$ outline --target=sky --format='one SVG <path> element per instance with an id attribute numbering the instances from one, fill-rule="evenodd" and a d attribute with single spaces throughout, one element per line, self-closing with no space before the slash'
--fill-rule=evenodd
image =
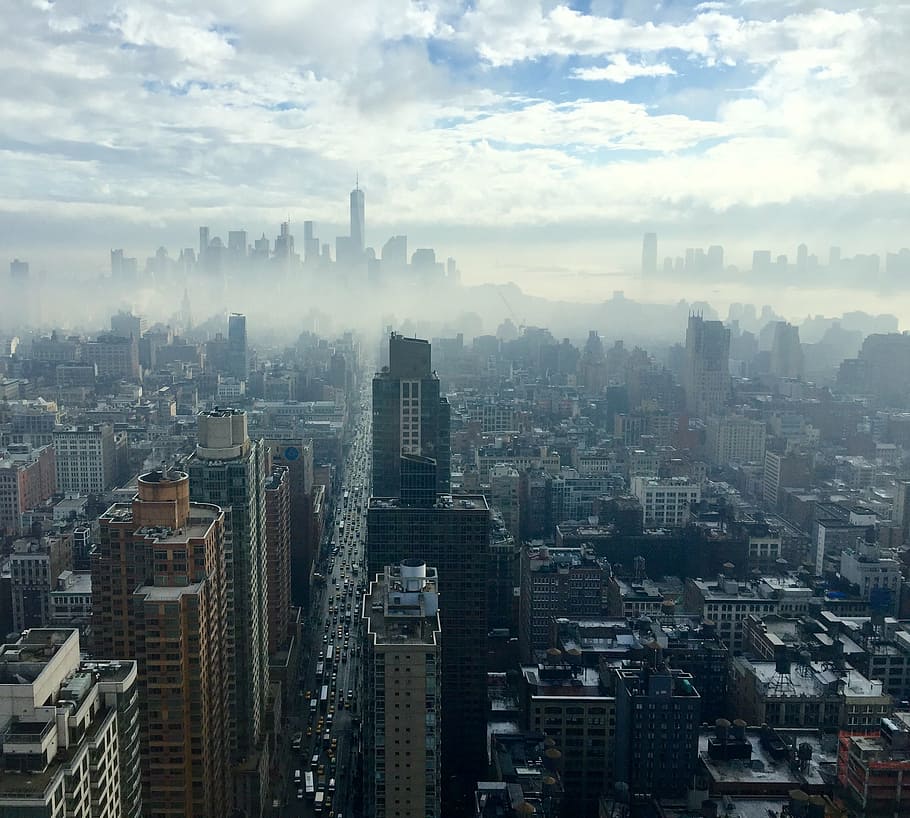
<path id="1" fill-rule="evenodd" d="M 163 243 L 172 249 L 195 245 L 197 224 L 211 224 L 213 236 L 238 227 L 275 237 L 279 221 L 313 219 L 323 241 L 345 231 L 347 195 L 358 175 L 367 199 L 367 241 L 379 248 L 390 234 L 407 233 L 413 247 L 435 244 L 443 256 L 455 255 L 467 280 L 529 280 L 555 269 L 604 278 L 637 264 L 644 230 L 660 234 L 660 256 L 681 254 L 685 247 L 724 243 L 729 260 L 746 265 L 755 246 L 793 255 L 803 239 L 824 258 L 832 242 L 851 252 L 882 252 L 902 246 L 910 213 L 910 62 L 905 57 L 910 25 L 910 3 L 790 0 L 581 0 L 572 3 L 519 0 L 208 0 L 199 3 L 174 0 L 14 0 L 17 12 L 0 16 L 0 248 L 53 269 L 105 269 L 110 246 L 142 258 Z"/>

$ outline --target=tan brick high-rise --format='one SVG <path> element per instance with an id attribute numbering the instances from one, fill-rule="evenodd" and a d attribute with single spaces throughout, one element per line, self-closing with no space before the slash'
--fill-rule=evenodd
<path id="1" fill-rule="evenodd" d="M 189 481 L 185 472 L 151 472 L 139 477 L 138 494 L 131 504 L 114 503 L 100 519 L 100 542 L 92 561 L 93 627 L 98 655 L 117 655 L 137 659 L 139 669 L 144 818 L 216 818 L 229 814 L 230 804 L 226 651 L 226 589 L 224 551 L 224 514 L 218 506 L 189 502 Z"/>

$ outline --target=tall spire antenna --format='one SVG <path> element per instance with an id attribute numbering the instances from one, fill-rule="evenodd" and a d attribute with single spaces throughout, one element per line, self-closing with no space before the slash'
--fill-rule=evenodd
<path id="1" fill-rule="evenodd" d="M 357 171 L 355 175 L 355 190 L 359 190 L 359 171 Z"/>

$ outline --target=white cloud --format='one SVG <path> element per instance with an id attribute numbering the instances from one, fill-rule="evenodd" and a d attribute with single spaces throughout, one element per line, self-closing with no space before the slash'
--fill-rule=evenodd
<path id="1" fill-rule="evenodd" d="M 595 17 L 553 3 L 479 0 L 465 13 L 455 1 L 361 0 L 356 15 L 338 1 L 301 4 L 261 0 L 254 15 L 242 0 L 214 0 L 202 10 L 186 1 L 124 0 L 115 7 L 103 0 L 85 0 L 78 18 L 52 4 L 24 6 L 16 17 L 0 17 L 0 210 L 40 216 L 41 204 L 78 222 L 103 215 L 115 234 L 118 222 L 159 224 L 221 219 L 259 229 L 291 212 L 295 218 L 344 219 L 344 196 L 358 170 L 368 193 L 370 224 L 451 226 L 683 222 L 695 213 L 726 214 L 763 206 L 817 208 L 820 220 L 831 201 L 853 208 L 858 226 L 889 215 L 867 209 L 861 197 L 910 193 L 910 107 L 900 92 L 910 81 L 904 50 L 910 17 L 903 5 L 875 11 L 801 9 L 765 20 L 714 8 L 672 21 L 635 19 Z M 602 87 L 586 85 L 584 97 L 559 96 L 513 68 L 535 60 L 561 82 L 566 74 L 620 84 L 636 76 L 665 76 L 686 67 L 660 98 L 591 99 Z M 681 95 L 690 87 L 700 92 L 698 110 L 685 115 Z M 602 57 L 609 65 L 577 68 Z"/>
<path id="2" fill-rule="evenodd" d="M 628 58 L 622 53 L 614 57 L 608 65 L 582 68 L 576 68 L 572 74 L 572 78 L 589 81 L 605 81 L 622 84 L 639 77 L 657 77 L 675 75 L 676 71 L 672 67 L 665 63 L 646 64 L 642 63 L 634 64 L 629 62 Z"/>

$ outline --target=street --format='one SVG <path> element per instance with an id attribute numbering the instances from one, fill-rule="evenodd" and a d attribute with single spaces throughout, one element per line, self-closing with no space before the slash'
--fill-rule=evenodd
<path id="1" fill-rule="evenodd" d="M 367 582 L 364 560 L 364 540 L 366 533 L 366 512 L 370 496 L 371 442 L 371 397 L 369 381 L 360 394 L 354 437 L 344 467 L 341 489 L 335 505 L 335 512 L 317 562 L 312 605 L 301 654 L 300 687 L 290 719 L 293 738 L 281 815 L 344 818 L 359 815 L 361 777 L 359 743 L 361 704 L 359 661 L 361 656 L 360 604 Z"/>

